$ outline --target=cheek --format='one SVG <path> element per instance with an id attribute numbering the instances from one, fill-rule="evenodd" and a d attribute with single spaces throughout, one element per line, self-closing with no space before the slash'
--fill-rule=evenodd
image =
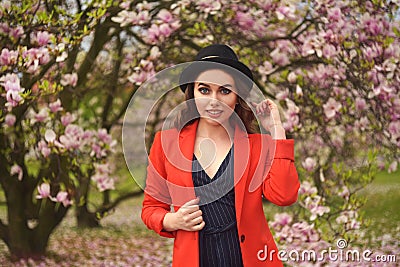
<path id="1" fill-rule="evenodd" d="M 202 98 L 195 98 L 194 101 L 195 99 L 195 104 L 198 111 L 200 111 L 204 110 L 207 104 L 207 103 L 206 99 Z"/>
<path id="2" fill-rule="evenodd" d="M 234 110 L 237 102 L 237 96 L 235 95 L 231 95 L 233 96 L 228 97 L 224 102 L 226 105 L 232 109 L 232 111 Z"/>

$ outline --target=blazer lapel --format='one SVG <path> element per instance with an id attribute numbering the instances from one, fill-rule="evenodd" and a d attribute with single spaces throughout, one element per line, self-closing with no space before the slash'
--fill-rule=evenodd
<path id="1" fill-rule="evenodd" d="M 238 125 L 235 129 L 234 142 L 234 172 L 235 194 L 235 201 L 237 222 L 239 228 L 241 220 L 241 215 L 243 207 L 244 194 L 246 189 L 246 178 L 248 174 L 249 170 L 248 165 L 250 157 L 250 148 L 249 139 L 247 133 L 242 130 Z"/>

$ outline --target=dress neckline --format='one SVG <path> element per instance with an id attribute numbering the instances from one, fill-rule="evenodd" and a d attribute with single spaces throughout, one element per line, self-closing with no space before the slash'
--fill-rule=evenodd
<path id="1" fill-rule="evenodd" d="M 233 149 L 233 145 L 232 145 L 225 157 L 221 163 L 218 167 L 217 171 L 216 172 L 212 178 L 209 175 L 205 170 L 204 168 L 198 160 L 195 154 L 193 152 L 193 161 L 196 161 L 199 168 L 194 171 L 198 172 L 204 172 L 207 177 L 210 181 L 216 180 L 220 175 L 219 174 L 221 170 L 221 168 L 225 163 L 227 160 L 227 159 L 231 158 L 231 154 Z"/>

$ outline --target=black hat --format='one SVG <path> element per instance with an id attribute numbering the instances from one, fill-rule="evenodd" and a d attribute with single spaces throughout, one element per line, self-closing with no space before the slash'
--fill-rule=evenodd
<path id="1" fill-rule="evenodd" d="M 248 88 L 246 89 L 250 90 L 252 86 L 253 76 L 251 71 L 246 65 L 239 61 L 237 56 L 233 50 L 229 46 L 221 44 L 215 44 L 202 48 L 198 53 L 195 59 L 195 62 L 186 67 L 181 74 L 179 83 L 182 91 L 185 92 L 188 83 L 192 82 L 202 70 L 213 68 L 211 65 L 198 63 L 199 62 L 212 62 L 219 63 L 233 68 L 239 71 L 248 77 L 244 82 Z M 216 66 L 213 67 L 218 68 Z M 218 65 L 220 64 L 213 64 Z"/>

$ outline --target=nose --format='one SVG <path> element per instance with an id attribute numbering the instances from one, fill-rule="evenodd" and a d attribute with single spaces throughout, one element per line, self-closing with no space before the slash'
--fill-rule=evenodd
<path id="1" fill-rule="evenodd" d="M 214 91 L 210 96 L 209 103 L 212 106 L 218 106 L 219 104 L 219 98 L 218 100 L 217 95 Z"/>

